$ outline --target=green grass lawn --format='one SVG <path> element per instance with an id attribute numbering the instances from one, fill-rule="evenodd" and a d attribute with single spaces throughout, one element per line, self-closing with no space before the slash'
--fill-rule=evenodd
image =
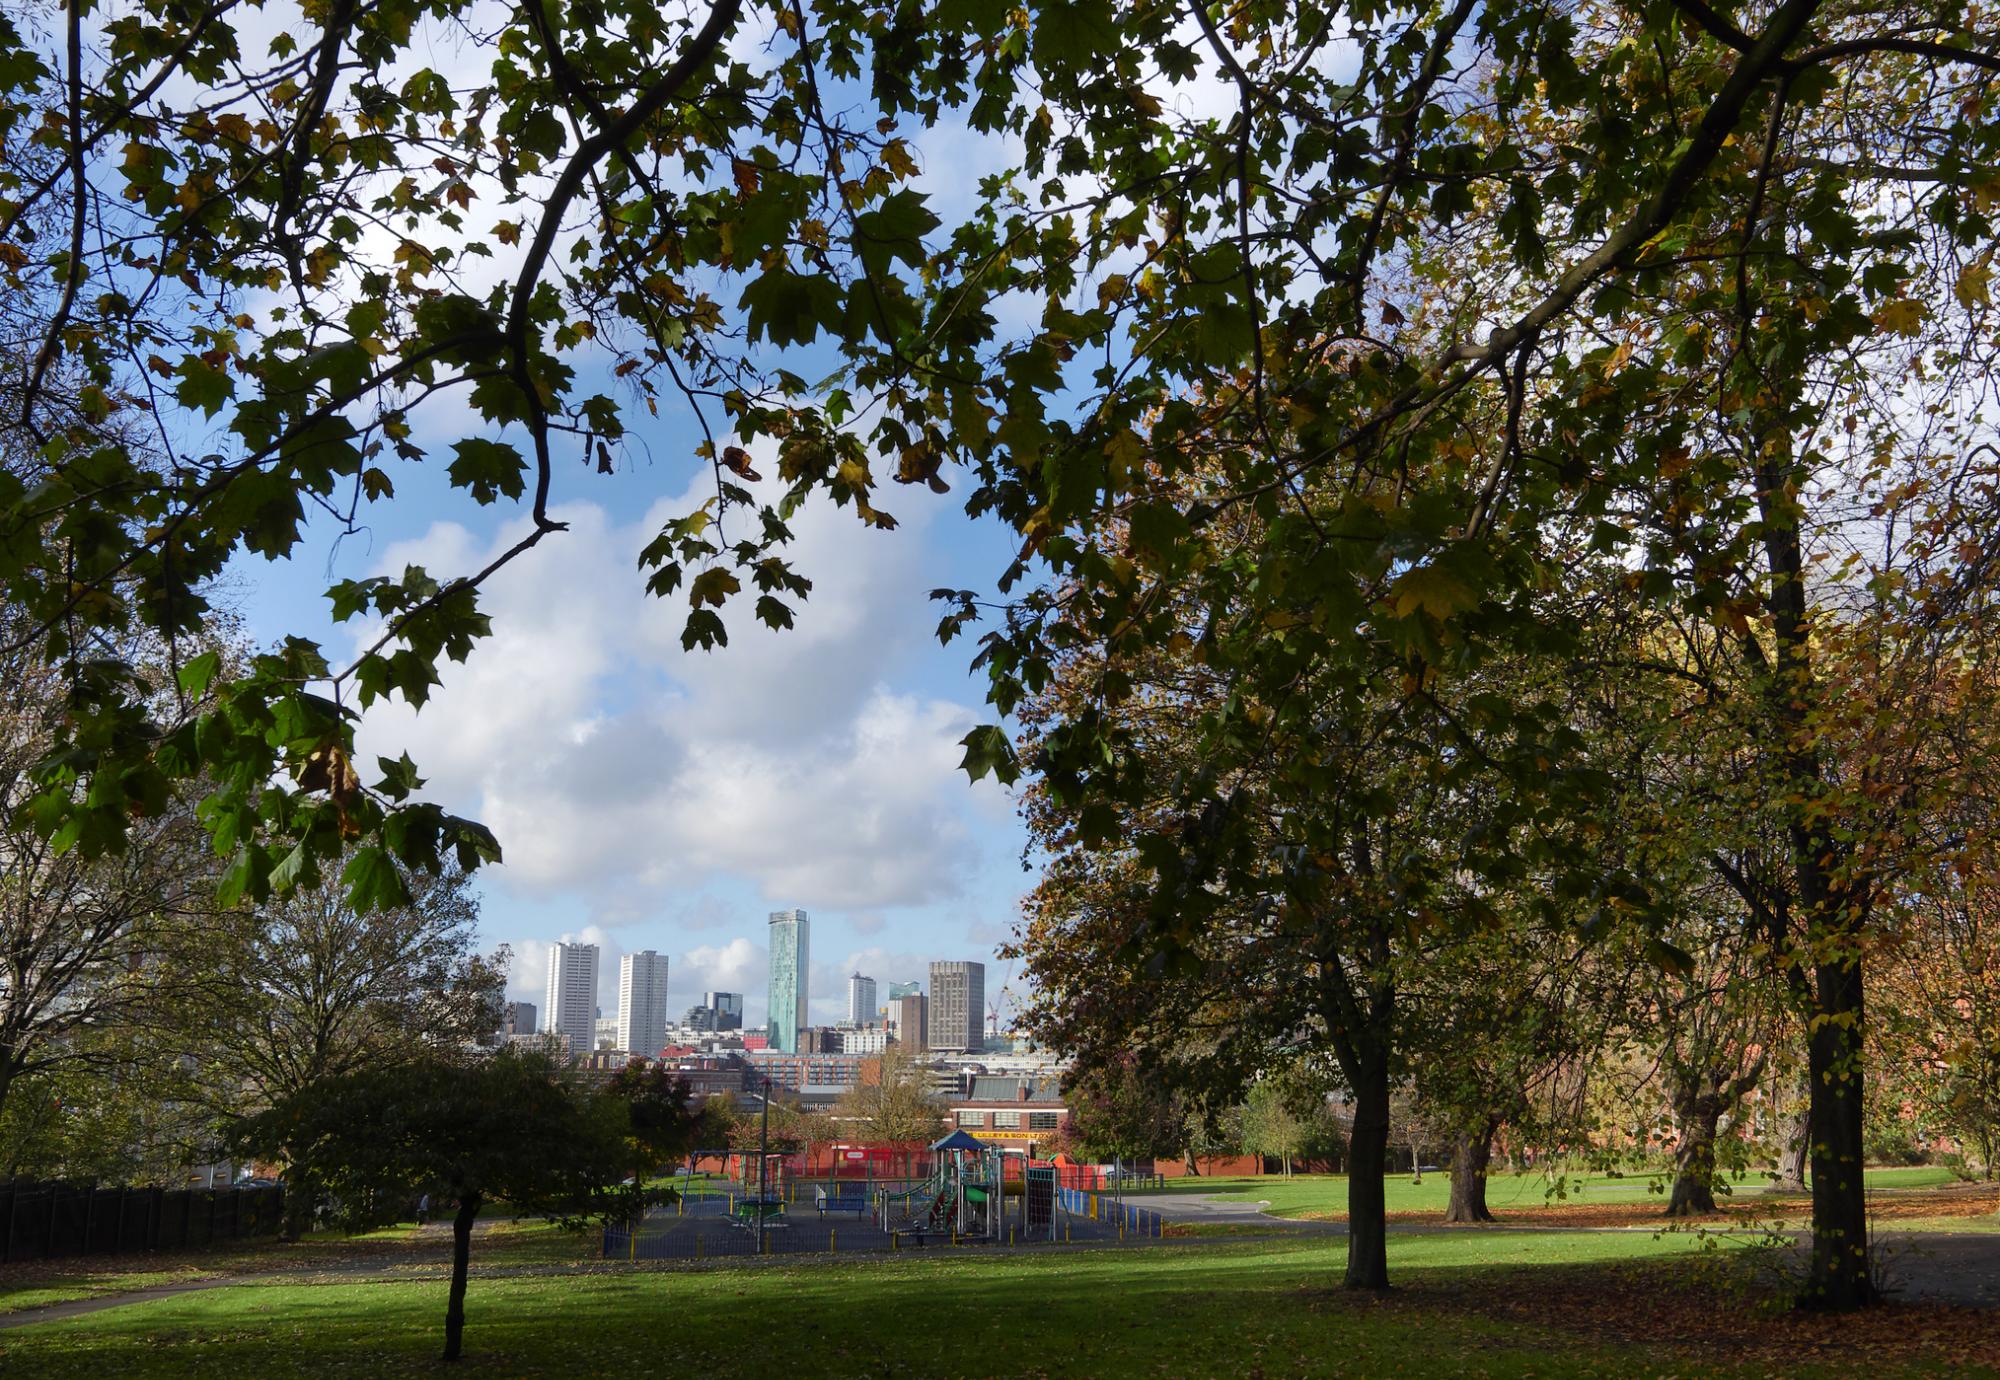
<path id="1" fill-rule="evenodd" d="M 199 1271 L 178 1272 L 167 1270 L 121 1270 L 113 1268 L 97 1272 L 68 1274 L 47 1280 L 24 1279 L 18 1282 L 0 1281 L 0 1314 L 71 1300 L 124 1292 L 198 1276 Z"/>
<path id="2" fill-rule="evenodd" d="M 1344 1245 L 1315 1239 L 1010 1254 L 970 1251 L 804 1263 L 783 1258 L 707 1269 L 589 1267 L 543 1275 L 472 1279 L 463 1374 L 482 1376 L 778 1374 L 797 1376 L 1214 1376 L 1463 1375 L 1501 1377 L 1832 1376 L 1865 1370 L 1872 1380 L 1939 1372 L 1940 1355 L 1902 1349 L 1868 1358 L 1823 1330 L 1816 1345 L 1794 1349 L 1781 1335 L 1794 1318 L 1756 1310 L 1732 1246 L 1680 1234 L 1461 1232 L 1391 1238 L 1391 1270 L 1400 1288 L 1386 1299 L 1337 1290 Z M 0 1374 L 42 1377 L 260 1377 L 436 1375 L 446 1284 L 426 1281 L 241 1284 L 0 1333 Z M 1664 1307 L 1708 1330 L 1706 1342 L 1655 1321 Z M 2000 1374 L 1964 1366 L 1962 1353 L 1948 1353 L 1957 1374 Z M 1526 1315 L 1509 1309 L 1516 1300 L 1538 1301 Z"/>
<path id="3" fill-rule="evenodd" d="M 1539 1173 L 1490 1175 L 1487 1187 L 1487 1203 L 1497 1212 L 1513 1209 L 1537 1209 L 1573 1204 L 1589 1205 L 1663 1200 L 1669 1182 L 1664 1176 L 1587 1174 L 1556 1175 Z M 1347 1203 L 1346 1175 L 1298 1175 L 1288 1179 L 1276 1176 L 1169 1180 L 1166 1188 L 1138 1190 L 1127 1195 L 1141 1197 L 1158 1192 L 1211 1194 L 1226 1200 L 1269 1201 L 1271 1215 L 1345 1214 Z M 1388 1212 L 1444 1212 L 1449 1197 L 1449 1175 L 1428 1172 L 1418 1184 L 1407 1174 L 1391 1175 L 1384 1181 Z M 1949 1170 L 1934 1166 L 1870 1169 L 1865 1176 L 1870 1190 L 1931 1188 L 1955 1182 Z M 1732 1178 L 1737 1197 L 1758 1195 L 1769 1181 L 1760 1170 Z"/>
<path id="4" fill-rule="evenodd" d="M 434 1223 L 430 1235 L 421 1237 L 414 1221 L 358 1233 L 321 1231 L 289 1244 L 271 1240 L 232 1243 L 216 1250 L 175 1255 L 98 1258 L 68 1257 L 49 1262 L 20 1262 L 0 1276 L 0 1315 L 52 1304 L 138 1290 L 161 1284 L 225 1275 L 285 1272 L 313 1275 L 355 1266 L 387 1272 L 435 1272 L 449 1248 L 448 1236 Z M 598 1260 L 601 1237 L 596 1229 L 574 1232 L 540 1219 L 490 1219 L 483 1216 L 474 1247 L 474 1260 L 486 1268 L 537 1266 Z"/>
<path id="5" fill-rule="evenodd" d="M 1337 1280 L 1341 1253 L 1324 1245 L 1284 1242 L 1009 1256 L 976 1254 L 692 1271 L 605 1273 L 473 1281 L 468 1299 L 467 1370 L 484 1376 L 781 1373 L 804 1376 L 1021 1374 L 1087 1376 L 1412 1373 L 1563 1376 L 1671 1374 L 1641 1349 L 1619 1345 L 1566 1345 L 1563 1339 L 1473 1316 L 1418 1318 L 1324 1289 Z M 40 1376 L 399 1375 L 433 1372 L 444 1298 L 442 1282 L 235 1286 L 0 1334 L 0 1369 Z M 1512 1270 L 1683 1253 L 1695 1248 L 1686 1239 L 1633 1236 L 1427 1237 L 1394 1242 L 1393 1269 L 1442 1282 L 1474 1266 Z"/>

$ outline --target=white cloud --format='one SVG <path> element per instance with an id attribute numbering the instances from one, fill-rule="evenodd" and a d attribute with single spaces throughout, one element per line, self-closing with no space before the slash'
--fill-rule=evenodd
<path id="1" fill-rule="evenodd" d="M 740 936 L 722 945 L 699 946 L 670 961 L 670 1004 L 676 1013 L 696 1003 L 704 991 L 728 991 L 745 995 L 749 1024 L 761 1024 L 768 993 L 768 949 Z"/>
<path id="2" fill-rule="evenodd" d="M 410 752 L 428 779 L 426 794 L 493 826 L 507 856 L 493 878 L 517 897 L 577 897 L 600 926 L 685 915 L 692 929 L 721 923 L 717 904 L 698 899 L 710 879 L 744 879 L 769 903 L 839 911 L 915 906 L 955 897 L 979 860 L 975 832 L 1007 806 L 997 787 L 966 788 L 957 741 L 977 719 L 966 704 L 886 687 L 934 622 L 917 569 L 924 505 L 909 502 L 903 531 L 866 532 L 849 512 L 822 505 L 799 514 L 791 555 L 815 583 L 793 630 L 779 634 L 732 615 L 731 645 L 712 653 L 684 653 L 678 644 L 684 601 L 646 596 L 635 556 L 677 504 L 665 503 L 624 526 L 598 505 L 569 505 L 556 514 L 570 526 L 495 575 L 481 597 L 494 629 L 465 665 L 441 665 L 443 684 L 420 714 L 399 703 L 372 708 L 361 729 L 363 754 Z M 385 552 L 384 569 L 420 563 L 441 577 L 479 566 L 522 531 L 512 523 L 486 542 L 451 523 Z"/>

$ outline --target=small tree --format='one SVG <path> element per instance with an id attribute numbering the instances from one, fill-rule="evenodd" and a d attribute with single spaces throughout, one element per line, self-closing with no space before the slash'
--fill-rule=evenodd
<path id="1" fill-rule="evenodd" d="M 315 1084 L 239 1125 L 240 1148 L 263 1155 L 284 1147 L 305 1146 L 343 1224 L 359 1230 L 400 1220 L 415 1196 L 431 1192 L 454 1205 L 452 1274 L 445 1323 L 444 1361 L 457 1360 L 461 1353 L 471 1229 L 484 1203 L 502 1198 L 517 1209 L 570 1224 L 622 1215 L 630 1208 L 622 1183 L 631 1164 L 637 1109 L 651 1098 L 630 1101 L 610 1091 L 591 1096 L 564 1084 L 545 1057 L 505 1053 L 473 1062 L 429 1059 L 367 1069 Z"/>
<path id="2" fill-rule="evenodd" d="M 1279 1159 L 1285 1176 L 1291 1177 L 1294 1158 L 1302 1151 L 1306 1137 L 1306 1124 L 1289 1102 L 1286 1090 L 1277 1079 L 1265 1078 L 1253 1084 L 1238 1115 L 1238 1139 L 1246 1154 Z"/>
<path id="3" fill-rule="evenodd" d="M 848 1124 L 872 1142 L 932 1141 L 941 1133 L 943 1113 L 928 1093 L 925 1064 L 912 1053 L 892 1046 L 880 1058 L 863 1063 L 856 1086 L 840 1099 L 833 1111 L 834 1120 Z"/>

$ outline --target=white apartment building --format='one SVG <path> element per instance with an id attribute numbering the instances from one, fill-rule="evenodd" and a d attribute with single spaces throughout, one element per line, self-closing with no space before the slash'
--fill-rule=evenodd
<path id="1" fill-rule="evenodd" d="M 620 962 L 619 1007 L 617 1022 L 617 1048 L 646 1058 L 657 1058 L 664 1043 L 668 1022 L 669 958 L 650 950 L 623 955 Z"/>
<path id="2" fill-rule="evenodd" d="M 595 944 L 558 942 L 550 950 L 543 1028 L 546 1032 L 565 1036 L 571 1053 L 579 1056 L 592 1052 L 595 1042 L 599 949 Z"/>
<path id="3" fill-rule="evenodd" d="M 842 1030 L 840 1034 L 841 1042 L 841 1052 L 845 1054 L 880 1055 L 886 1050 L 890 1037 L 887 1027 L 883 1024 L 878 1023 L 867 1027 Z"/>
<path id="4" fill-rule="evenodd" d="M 879 1023 L 879 1013 L 877 1005 L 877 984 L 874 978 L 864 976 L 857 972 L 849 978 L 848 1007 L 848 1021 L 858 1029 Z"/>

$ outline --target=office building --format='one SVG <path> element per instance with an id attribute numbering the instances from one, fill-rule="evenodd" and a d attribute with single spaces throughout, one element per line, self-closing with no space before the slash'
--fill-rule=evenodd
<path id="1" fill-rule="evenodd" d="M 532 1002 L 510 1001 L 504 1003 L 501 1008 L 498 1032 L 502 1043 L 517 1037 L 537 1034 L 537 1008 Z"/>
<path id="2" fill-rule="evenodd" d="M 619 1049 L 619 1020 L 615 1017 L 598 1017 L 594 1023 L 594 1050 L 610 1050 Z"/>
<path id="3" fill-rule="evenodd" d="M 809 923 L 806 911 L 794 909 L 772 912 L 769 916 L 769 1043 L 772 1050 L 790 1054 L 800 1053 L 799 1032 L 808 1026 L 809 944 Z"/>
<path id="4" fill-rule="evenodd" d="M 856 972 L 849 978 L 848 1007 L 848 1021 L 857 1027 L 864 1027 L 877 1022 L 877 984 L 873 978 L 866 977 Z"/>
<path id="5" fill-rule="evenodd" d="M 664 1044 L 668 1020 L 669 961 L 667 957 L 651 950 L 623 955 L 620 962 L 619 1004 L 617 1048 L 654 1059 Z"/>
<path id="6" fill-rule="evenodd" d="M 933 961 L 930 965 L 929 1049 L 945 1051 L 981 1051 L 984 1047 L 984 964 L 976 962 L 954 961 Z"/>
<path id="7" fill-rule="evenodd" d="M 891 1003 L 891 1013 L 896 1025 L 897 1040 L 905 1051 L 920 1052 L 928 1050 L 928 1000 L 921 992 L 900 997 Z"/>
<path id="8" fill-rule="evenodd" d="M 712 1028 L 717 1031 L 742 1030 L 745 998 L 739 993 L 712 991 L 704 994 L 704 1004 L 715 1013 L 715 1020 Z"/>
<path id="9" fill-rule="evenodd" d="M 550 951 L 544 1010 L 546 1031 L 567 1038 L 569 1051 L 580 1056 L 594 1049 L 597 1004 L 598 948 L 595 944 L 562 942 L 554 945 Z"/>

